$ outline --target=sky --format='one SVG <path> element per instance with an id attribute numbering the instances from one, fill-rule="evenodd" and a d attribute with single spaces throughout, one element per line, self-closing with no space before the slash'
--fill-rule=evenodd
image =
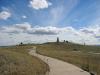
<path id="1" fill-rule="evenodd" d="M 56 39 L 58 36 L 61 41 L 66 40 L 77 43 L 83 44 L 84 42 L 89 45 L 100 45 L 100 5 L 100 0 L 0 0 L 0 46 L 9 45 L 13 45 L 17 44 L 21 42 L 28 43 L 41 43 L 49 41 L 49 42 L 56 41 Z"/>

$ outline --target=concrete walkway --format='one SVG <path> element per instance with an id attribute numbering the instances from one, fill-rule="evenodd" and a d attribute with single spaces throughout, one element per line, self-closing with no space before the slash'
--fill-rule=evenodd
<path id="1" fill-rule="evenodd" d="M 34 48 L 30 50 L 29 54 L 32 55 L 33 55 L 39 58 L 45 62 L 49 65 L 50 71 L 47 75 L 90 75 L 88 72 L 84 71 L 81 69 L 73 65 L 63 61 L 59 60 L 49 57 L 41 55 L 36 53 L 36 47 L 34 47 Z"/>

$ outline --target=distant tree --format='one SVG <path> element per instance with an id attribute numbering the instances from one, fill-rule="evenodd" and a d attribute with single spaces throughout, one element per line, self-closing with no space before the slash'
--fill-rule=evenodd
<path id="1" fill-rule="evenodd" d="M 23 45 L 22 41 L 19 45 Z"/>
<path id="2" fill-rule="evenodd" d="M 57 44 L 59 44 L 59 37 L 57 37 Z"/>
<path id="3" fill-rule="evenodd" d="M 64 39 L 64 44 L 66 42 Z"/>
<path id="4" fill-rule="evenodd" d="M 68 43 L 68 41 L 65 42 Z"/>

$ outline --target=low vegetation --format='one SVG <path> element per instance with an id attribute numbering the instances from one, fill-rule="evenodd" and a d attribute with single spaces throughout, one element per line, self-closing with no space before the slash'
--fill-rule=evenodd
<path id="1" fill-rule="evenodd" d="M 1 48 L 0 46 L 0 75 L 45 75 L 45 74 L 48 69 L 48 65 L 40 60 L 40 59 L 37 58 L 28 54 L 28 50 L 29 48 L 30 50 L 31 46 L 13 46 L 11 47 L 3 47 Z"/>
<path id="2" fill-rule="evenodd" d="M 68 43 L 59 43 L 59 44 L 55 42 L 51 42 L 53 43 L 48 43 L 42 44 L 37 46 L 37 52 L 44 55 L 52 57 L 68 62 L 80 67 L 81 68 L 91 73 L 91 75 L 100 75 L 100 53 L 99 55 L 100 50 L 100 46 L 90 46 L 75 44 L 68 42 L 70 43 L 66 42 Z"/>

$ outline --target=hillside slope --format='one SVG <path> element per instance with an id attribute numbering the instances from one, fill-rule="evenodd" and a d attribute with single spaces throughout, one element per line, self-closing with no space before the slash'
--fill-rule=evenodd
<path id="1" fill-rule="evenodd" d="M 99 67 L 100 63 L 100 54 L 97 52 L 100 52 L 100 47 L 98 46 L 86 46 L 77 44 L 69 43 L 59 43 L 59 44 L 52 42 L 54 43 L 48 43 L 42 44 L 37 46 L 37 52 L 43 55 L 44 55 L 55 58 L 68 62 L 69 62 L 78 66 L 85 70 L 90 72 L 93 73 L 97 73 L 95 74 L 100 75 L 100 65 Z"/>
<path id="2" fill-rule="evenodd" d="M 28 46 L 12 46 L 14 47 L 10 47 L 0 48 L 0 75 L 44 75 L 46 72 L 48 67 L 49 66 L 37 58 L 28 54 L 28 50 L 26 50 L 32 47 Z"/>

